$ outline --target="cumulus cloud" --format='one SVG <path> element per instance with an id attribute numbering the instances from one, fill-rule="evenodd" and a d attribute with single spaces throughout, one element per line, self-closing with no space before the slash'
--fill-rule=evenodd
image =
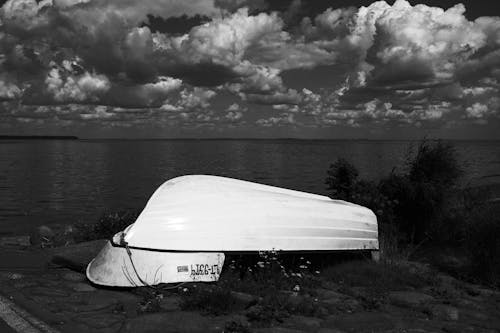
<path id="1" fill-rule="evenodd" d="M 207 109 L 210 105 L 210 100 L 218 94 L 213 90 L 196 87 L 193 89 L 183 89 L 180 93 L 177 99 L 173 104 L 171 100 L 166 100 L 164 104 L 161 107 L 162 110 L 167 111 L 180 111 L 187 112 L 195 110 Z"/>
<path id="2" fill-rule="evenodd" d="M 13 83 L 0 79 L 0 100 L 11 100 L 19 98 L 21 95 L 21 90 L 18 86 Z"/>
<path id="3" fill-rule="evenodd" d="M 490 114 L 490 111 L 488 106 L 480 103 L 476 103 L 466 109 L 466 113 L 467 117 L 475 119 L 480 119 L 484 118 Z"/>
<path id="4" fill-rule="evenodd" d="M 457 121 L 487 123 L 498 116 L 500 85 L 500 17 L 483 17 L 471 20 L 466 17 L 466 8 L 460 4 L 447 8 L 411 4 L 404 0 L 397 0 L 391 5 L 381 0 L 360 8 L 329 8 L 313 17 L 298 18 L 302 3 L 295 1 L 278 12 L 267 1 L 225 0 L 204 1 L 198 0 L 179 1 L 85 0 L 8 0 L 0 10 L 0 100 L 39 105 L 66 104 L 94 105 L 93 111 L 69 120 L 143 122 L 156 113 L 166 121 L 211 124 L 229 122 L 236 125 L 248 120 L 259 126 L 330 126 L 340 124 L 350 126 L 380 126 L 384 124 L 431 126 Z M 148 17 L 149 13 L 160 19 L 188 20 L 198 14 L 182 32 L 154 29 Z M 38 110 L 34 117 L 49 114 Z M 250 116 L 255 106 L 259 116 Z M 121 109 L 144 111 L 127 113 Z"/>
<path id="5" fill-rule="evenodd" d="M 62 103 L 81 102 L 96 102 L 99 100 L 99 96 L 108 91 L 110 87 L 110 83 L 106 76 L 94 74 L 87 72 L 77 76 L 70 75 L 64 76 L 58 68 L 53 68 L 49 73 L 45 81 L 47 91 L 54 97 L 55 101 Z"/>
<path id="6" fill-rule="evenodd" d="M 170 98 L 176 96 L 178 90 L 182 88 L 182 80 L 169 77 L 160 76 L 155 80 L 157 81 L 144 84 L 134 85 L 115 84 L 100 100 L 101 103 L 112 106 L 117 106 L 129 108 L 141 108 L 160 107 Z"/>
<path id="7" fill-rule="evenodd" d="M 229 111 L 225 116 L 225 118 L 232 122 L 238 121 L 243 118 L 243 113 L 239 111 Z"/>
<path id="8" fill-rule="evenodd" d="M 259 119 L 256 121 L 256 125 L 263 127 L 285 126 L 293 125 L 296 123 L 295 118 L 293 114 L 285 113 L 283 113 L 278 116 L 274 116 L 267 118 L 263 118 Z"/>

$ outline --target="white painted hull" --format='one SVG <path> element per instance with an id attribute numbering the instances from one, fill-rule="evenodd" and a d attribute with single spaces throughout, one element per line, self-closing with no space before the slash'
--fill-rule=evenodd
<path id="1" fill-rule="evenodd" d="M 271 250 L 298 251 L 378 249 L 378 235 L 377 220 L 373 212 L 365 207 L 317 195 L 227 178 L 210 176 L 184 176 L 167 181 L 154 193 L 135 223 L 126 229 L 125 240 L 132 247 L 182 251 L 254 251 Z"/>

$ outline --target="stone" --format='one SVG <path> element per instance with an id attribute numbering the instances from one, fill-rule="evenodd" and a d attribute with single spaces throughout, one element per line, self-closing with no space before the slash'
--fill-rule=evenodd
<path id="1" fill-rule="evenodd" d="M 326 289 L 318 289 L 317 292 L 317 296 L 319 300 L 341 300 L 346 298 L 348 297 L 344 294 L 330 290 Z"/>
<path id="2" fill-rule="evenodd" d="M 96 288 L 87 283 L 75 283 L 71 285 L 71 287 L 74 291 L 81 292 L 91 292 L 97 290 Z"/>
<path id="3" fill-rule="evenodd" d="M 346 299 L 343 303 L 341 309 L 348 312 L 352 312 L 357 310 L 361 308 L 362 306 L 360 302 L 354 299 Z"/>
<path id="4" fill-rule="evenodd" d="M 330 316 L 323 322 L 322 327 L 335 329 L 347 332 L 372 332 L 387 331 L 395 328 L 395 325 L 390 316 L 386 314 L 373 312 L 357 312 L 357 313 L 337 315 Z"/>
<path id="5" fill-rule="evenodd" d="M 250 306 L 258 302 L 259 298 L 255 296 L 247 293 L 239 292 L 235 291 L 231 291 L 231 295 L 236 301 L 240 303 L 246 307 Z"/>
<path id="6" fill-rule="evenodd" d="M 293 328 L 309 331 L 315 331 L 319 329 L 321 325 L 322 321 L 321 319 L 317 318 L 303 316 L 297 315 L 293 315 L 288 318 L 285 325 L 288 327 Z"/>
<path id="7" fill-rule="evenodd" d="M 106 244 L 107 240 L 96 240 L 94 241 L 85 242 L 63 247 L 56 248 L 51 251 L 52 254 L 51 263 L 61 266 L 80 272 L 84 273 L 87 266 L 95 257 Z"/>
<path id="8" fill-rule="evenodd" d="M 282 327 L 273 327 L 271 328 L 265 328 L 257 329 L 253 330 L 253 332 L 258 333 L 302 333 L 305 331 L 301 330 L 294 329 Z"/>
<path id="9" fill-rule="evenodd" d="M 29 289 L 30 294 L 39 296 L 56 297 L 65 297 L 69 295 L 69 293 L 63 290 L 50 287 L 49 288 L 45 287 L 35 287 Z"/>
<path id="10" fill-rule="evenodd" d="M 70 303 L 66 308 L 66 310 L 72 312 L 77 313 L 81 313 L 99 311 L 110 308 L 116 305 L 117 301 L 110 299 L 98 299 L 93 302 L 89 302 L 85 300 L 80 301 L 76 300 Z"/>
<path id="11" fill-rule="evenodd" d="M 245 328 L 249 328 L 251 325 L 246 316 L 242 314 L 230 314 L 224 316 L 225 327 L 231 326 L 231 324 L 238 326 L 236 327 Z M 231 332 L 233 331 L 229 330 L 227 331 Z M 235 330 L 238 332 L 240 331 Z"/>
<path id="12" fill-rule="evenodd" d="M 344 331 L 338 330 L 339 329 L 329 328 L 321 328 L 316 332 L 319 333 L 344 333 Z"/>
<path id="13" fill-rule="evenodd" d="M 5 247 L 3 246 L 12 247 L 25 247 L 30 246 L 31 242 L 30 241 L 30 236 L 25 235 L 27 236 L 17 236 L 1 237 L 0 240 L 0 246 Z"/>
<path id="14" fill-rule="evenodd" d="M 89 314 L 80 314 L 76 317 L 78 322 L 81 322 L 93 328 L 99 329 L 103 328 L 107 328 L 115 326 L 123 321 L 123 316 L 115 314 L 106 313 L 102 313 L 96 314 L 93 313 Z"/>
<path id="15" fill-rule="evenodd" d="M 83 274 L 70 271 L 72 272 L 68 272 L 62 275 L 62 278 L 68 281 L 75 282 L 83 282 L 87 280 L 86 276 Z"/>
<path id="16" fill-rule="evenodd" d="M 20 280 L 24 278 L 24 275 L 19 273 L 10 273 L 8 277 L 11 280 Z"/>
<path id="17" fill-rule="evenodd" d="M 500 292 L 490 289 L 486 288 L 476 285 L 475 285 L 472 287 L 474 291 L 475 292 L 479 295 L 487 297 L 500 297 Z"/>
<path id="18" fill-rule="evenodd" d="M 475 327 L 465 326 L 462 324 L 455 323 L 457 324 L 447 324 L 442 327 L 442 331 L 446 332 L 447 333 L 473 333 L 478 331 Z M 485 330 L 481 330 L 480 332 L 485 332 Z"/>
<path id="19" fill-rule="evenodd" d="M 345 296 L 342 298 L 332 298 L 323 300 L 319 303 L 326 308 L 331 312 L 339 312 L 337 311 L 346 312 L 353 312 L 362 307 L 360 302 L 355 299 Z"/>
<path id="20" fill-rule="evenodd" d="M 160 300 L 159 304 L 160 308 L 164 311 L 179 311 L 180 309 L 181 298 L 178 296 L 170 294 L 166 295 L 164 295 L 164 297 Z"/>
<path id="21" fill-rule="evenodd" d="M 463 316 L 461 317 L 464 317 L 469 320 L 480 321 L 488 321 L 488 316 L 484 311 L 468 310 L 463 312 Z"/>
<path id="22" fill-rule="evenodd" d="M 434 301 L 434 299 L 432 296 L 422 293 L 418 292 L 406 291 L 399 291 L 395 292 L 390 292 L 388 295 L 389 300 L 396 305 L 408 307 L 418 307 L 427 303 Z"/>
<path id="23" fill-rule="evenodd" d="M 29 237 L 31 246 L 32 245 L 39 246 L 45 247 L 44 246 L 48 245 L 52 242 L 55 235 L 55 232 L 49 227 L 45 225 L 43 225 L 36 228 L 31 232 Z"/>
<path id="24" fill-rule="evenodd" d="M 22 289 L 37 286 L 38 284 L 38 283 L 34 281 L 20 281 L 13 284 L 14 288 L 18 289 Z"/>
<path id="25" fill-rule="evenodd" d="M 288 303 L 292 306 L 298 306 L 301 304 L 302 304 L 307 301 L 309 297 L 293 292 L 283 292 L 284 295 L 288 295 Z"/>
<path id="26" fill-rule="evenodd" d="M 169 312 L 146 314 L 127 320 L 120 331 L 124 333 L 129 332 L 142 332 L 146 333 L 165 332 L 190 332 L 194 333 L 211 332 L 221 332 L 224 326 L 224 323 L 216 320 L 215 318 L 206 317 L 196 312 L 179 312 Z"/>
<path id="27" fill-rule="evenodd" d="M 455 307 L 442 304 L 438 304 L 431 307 L 430 310 L 431 315 L 435 318 L 442 319 L 450 321 L 458 321 L 459 319 L 459 310 Z"/>

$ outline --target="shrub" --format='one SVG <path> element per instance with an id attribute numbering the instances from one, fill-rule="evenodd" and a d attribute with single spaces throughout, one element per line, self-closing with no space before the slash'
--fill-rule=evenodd
<path id="1" fill-rule="evenodd" d="M 452 145 L 440 141 L 423 140 L 419 144 L 415 153 L 409 152 L 406 163 L 407 168 L 401 173 L 394 172 L 377 183 L 360 180 L 356 168 L 342 158 L 330 166 L 326 183 L 332 197 L 345 199 L 368 207 L 376 213 L 379 224 L 379 235 L 380 245 L 386 256 L 395 257 L 399 256 L 408 257 L 422 243 L 437 244 L 440 248 L 444 246 L 454 246 L 466 249 L 472 266 L 468 272 L 456 272 L 461 276 L 466 274 L 475 279 L 500 287 L 500 206 L 489 203 L 494 187 L 471 188 L 459 189 L 457 185 L 463 171 L 459 163 L 457 153 Z M 366 275 L 374 278 L 375 283 L 383 287 L 385 283 L 398 285 L 398 281 L 389 276 L 377 276 L 377 270 L 371 272 L 368 268 Z M 337 267 L 335 271 L 344 276 L 350 273 Z M 462 267 L 466 266 L 469 260 L 465 259 Z M 357 277 L 353 276 L 351 281 L 356 281 Z"/>
<path id="2" fill-rule="evenodd" d="M 346 160 L 340 157 L 336 162 L 332 164 L 327 172 L 328 176 L 325 182 L 327 186 L 327 190 L 331 192 L 332 197 L 339 199 L 347 200 L 351 200 L 353 195 L 355 194 L 355 186 L 357 182 L 359 173 L 355 167 Z"/>
<path id="3" fill-rule="evenodd" d="M 407 172 L 399 173 L 393 172 L 378 183 L 358 179 L 358 172 L 354 166 L 344 159 L 339 159 L 331 165 L 325 182 L 332 198 L 343 199 L 365 206 L 373 210 L 377 216 L 379 223 L 387 226 L 380 230 L 393 232 L 397 229 L 387 227 L 394 224 L 404 237 L 394 237 L 394 234 L 387 235 L 385 245 L 391 245 L 386 241 L 391 239 L 399 241 L 405 239 L 412 244 L 420 243 L 426 240 L 440 241 L 449 240 L 450 235 L 455 235 L 454 225 L 450 224 L 449 213 L 450 198 L 462 172 L 455 149 L 451 145 L 438 141 L 423 140 L 419 144 L 415 154 L 409 153 L 407 159 Z"/>
<path id="4" fill-rule="evenodd" d="M 122 212 L 106 213 L 101 216 L 97 223 L 79 225 L 77 228 L 78 231 L 75 236 L 75 241 L 80 242 L 113 237 L 117 233 L 125 229 L 126 227 L 135 222 L 139 214 L 137 211 L 124 211 Z"/>
<path id="5" fill-rule="evenodd" d="M 428 183 L 443 187 L 451 187 L 455 186 L 463 171 L 458 162 L 457 152 L 453 146 L 440 140 L 435 141 L 431 141 L 424 139 L 419 143 L 415 157 L 409 156 L 406 161 L 409 167 L 408 175 L 411 181 L 415 183 Z"/>
<path id="6" fill-rule="evenodd" d="M 416 154 L 407 158 L 408 172 L 407 176 L 408 181 L 403 189 L 407 192 L 400 193 L 401 199 L 398 209 L 399 221 L 413 242 L 420 242 L 426 239 L 430 239 L 434 241 L 447 241 L 449 238 L 450 224 L 443 228 L 446 217 L 449 213 L 449 205 L 459 179 L 463 172 L 460 166 L 457 153 L 453 146 L 440 140 L 436 141 L 423 140 L 419 143 Z"/>

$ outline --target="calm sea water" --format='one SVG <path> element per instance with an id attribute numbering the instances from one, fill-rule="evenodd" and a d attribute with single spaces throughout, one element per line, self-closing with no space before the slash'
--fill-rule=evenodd
<path id="1" fill-rule="evenodd" d="M 402 167 L 409 147 L 412 143 L 407 141 L 316 141 L 282 140 L 83 140 L 76 141 L 10 140 L 0 142 L 0 234 L 14 234 L 28 231 L 32 226 L 44 224 L 75 224 L 94 221 L 105 211 L 128 209 L 141 209 L 155 189 L 167 179 L 186 174 L 209 174 L 231 177 L 321 194 L 325 194 L 324 180 L 329 164 L 339 157 L 345 157 L 358 167 L 362 178 L 375 179 L 385 176 L 395 167 Z M 463 182 L 476 184 L 500 183 L 500 142 L 475 142 L 455 141 L 455 145 L 466 171 Z"/>

